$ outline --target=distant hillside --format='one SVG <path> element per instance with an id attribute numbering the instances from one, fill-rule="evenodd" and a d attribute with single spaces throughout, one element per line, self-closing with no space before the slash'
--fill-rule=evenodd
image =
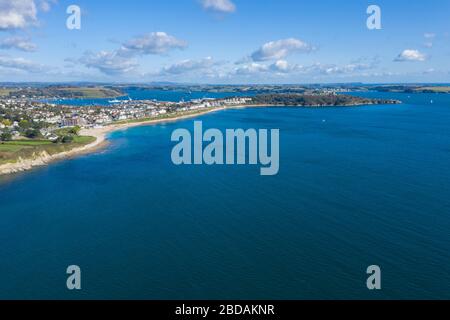
<path id="1" fill-rule="evenodd" d="M 267 94 L 263 95 L 258 95 L 252 98 L 252 104 L 265 105 L 296 106 L 312 107 L 333 106 L 351 106 L 375 104 L 397 104 L 402 102 L 396 100 L 363 98 L 349 95 L 342 95 L 326 94 L 320 95 L 298 94 Z"/>
<path id="2" fill-rule="evenodd" d="M 50 86 L 48 87 L 7 88 L 0 88 L 0 97 L 7 98 L 78 98 L 82 99 L 109 98 L 114 98 L 124 95 L 119 89 L 104 87 L 83 87 L 61 86 Z"/>
<path id="3" fill-rule="evenodd" d="M 431 85 L 391 85 L 389 86 L 377 86 L 372 89 L 379 92 L 390 92 L 411 93 L 450 93 L 450 86 L 444 85 L 435 86 Z"/>

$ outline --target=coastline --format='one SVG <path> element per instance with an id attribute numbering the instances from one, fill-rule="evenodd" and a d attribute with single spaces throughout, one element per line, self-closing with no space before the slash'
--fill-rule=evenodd
<path id="1" fill-rule="evenodd" d="M 79 134 L 82 136 L 90 136 L 96 138 L 95 142 L 64 152 L 58 153 L 53 155 L 43 152 L 32 159 L 24 159 L 20 158 L 17 162 L 0 165 L 0 177 L 6 175 L 32 170 L 34 168 L 48 165 L 56 161 L 70 158 L 95 151 L 107 145 L 107 135 L 115 131 L 128 129 L 134 127 L 151 125 L 168 122 L 173 122 L 185 119 L 196 117 L 218 111 L 225 110 L 227 107 L 221 107 L 204 111 L 176 116 L 171 118 L 166 118 L 116 124 L 111 124 L 101 128 L 82 129 Z"/>
<path id="2" fill-rule="evenodd" d="M 192 113 L 165 118 L 149 120 L 111 124 L 101 128 L 82 129 L 79 134 L 82 136 L 90 136 L 96 138 L 95 141 L 82 147 L 72 149 L 68 151 L 50 155 L 48 153 L 44 152 L 32 159 L 23 159 L 19 158 L 17 162 L 0 165 L 0 177 L 7 175 L 31 170 L 34 168 L 48 165 L 56 161 L 70 158 L 92 152 L 107 145 L 107 135 L 115 131 L 128 129 L 134 127 L 151 125 L 168 122 L 173 122 L 196 117 L 211 113 L 228 109 L 237 109 L 263 107 L 296 107 L 294 106 L 267 104 L 251 104 L 245 105 L 225 106 Z M 308 108 L 314 108 L 325 107 L 327 106 L 308 106 Z M 357 104 L 345 106 L 348 107 L 356 107 L 362 105 Z"/>

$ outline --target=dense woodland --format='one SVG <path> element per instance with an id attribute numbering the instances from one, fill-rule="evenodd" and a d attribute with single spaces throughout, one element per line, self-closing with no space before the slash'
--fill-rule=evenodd
<path id="1" fill-rule="evenodd" d="M 395 100 L 375 99 L 364 98 L 347 95 L 324 94 L 318 95 L 296 94 L 268 94 L 266 95 L 257 95 L 252 100 L 254 104 L 280 105 L 291 106 L 346 106 L 372 104 L 392 104 L 399 102 Z"/>

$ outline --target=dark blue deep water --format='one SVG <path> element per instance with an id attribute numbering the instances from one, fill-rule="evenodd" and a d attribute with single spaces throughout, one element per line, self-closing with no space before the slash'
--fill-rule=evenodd
<path id="1" fill-rule="evenodd" d="M 450 299 L 450 95 L 369 94 L 368 95 L 398 98 L 406 103 L 401 105 L 314 109 L 296 108 L 264 108 L 222 111 L 198 118 L 206 128 L 280 128 L 280 174 L 272 177 L 262 177 L 255 166 L 174 166 L 170 160 L 172 131 L 180 127 L 192 129 L 193 119 L 172 123 L 136 128 L 113 133 L 108 148 L 0 181 L 0 298 L 54 298 L 73 299 L 96 298 L 183 299 L 422 299 L 427 298 Z M 66 288 L 66 267 L 74 263 L 82 268 L 82 291 L 70 293 Z M 374 292 L 366 290 L 366 267 L 375 264 L 382 268 L 382 291 Z"/>

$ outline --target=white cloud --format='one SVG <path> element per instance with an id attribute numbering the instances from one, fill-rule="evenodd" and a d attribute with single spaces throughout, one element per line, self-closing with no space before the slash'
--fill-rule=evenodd
<path id="1" fill-rule="evenodd" d="M 49 68 L 42 65 L 20 57 L 0 56 L 0 67 L 8 69 L 16 70 L 34 73 L 40 73 L 50 69 Z"/>
<path id="2" fill-rule="evenodd" d="M 213 72 L 212 68 L 220 63 L 214 61 L 212 57 L 207 57 L 200 60 L 194 60 L 188 59 L 163 68 L 160 72 L 161 75 L 168 75 L 166 74 L 175 75 L 184 74 L 186 73 L 198 71 L 209 73 Z"/>
<path id="3" fill-rule="evenodd" d="M 372 69 L 373 66 L 363 63 L 352 63 L 340 66 L 331 64 L 332 65 L 316 64 L 311 66 L 306 69 L 308 72 L 313 73 L 327 75 L 343 75 L 356 74 L 356 73 Z"/>
<path id="4" fill-rule="evenodd" d="M 269 71 L 269 66 L 262 64 L 253 62 L 239 67 L 234 70 L 233 74 L 238 75 L 253 75 L 266 72 Z"/>
<path id="5" fill-rule="evenodd" d="M 271 75 L 269 74 L 277 75 L 281 75 L 298 72 L 302 67 L 296 64 L 291 65 L 285 60 L 278 60 L 272 64 L 268 64 L 253 62 L 239 66 L 239 67 L 235 68 L 232 74 L 237 75 L 246 76 L 262 74 Z"/>
<path id="6" fill-rule="evenodd" d="M 37 47 L 35 44 L 30 41 L 30 39 L 21 37 L 10 37 L 12 38 L 7 38 L 1 41 L 0 42 L 0 49 L 15 49 L 27 52 L 32 52 L 36 51 Z"/>
<path id="7" fill-rule="evenodd" d="M 236 7 L 234 3 L 230 0 L 202 0 L 202 4 L 204 9 L 218 12 L 227 13 L 231 13 L 235 11 Z"/>
<path id="8" fill-rule="evenodd" d="M 274 72 L 278 75 L 297 74 L 301 74 L 306 73 L 307 68 L 301 65 L 297 64 L 291 64 L 289 63 L 285 60 L 279 60 L 268 66 L 269 67 L 269 71 Z"/>
<path id="9" fill-rule="evenodd" d="M 354 76 L 361 75 L 366 71 L 374 69 L 376 65 L 376 62 L 368 63 L 356 62 L 343 65 L 316 63 L 308 66 L 304 66 L 297 64 L 291 64 L 284 60 L 278 60 L 271 64 L 258 63 L 254 62 L 241 65 L 233 70 L 230 75 L 243 76 L 256 76 L 260 75 L 265 77 L 272 76 L 310 76 L 314 77 L 321 76 L 327 77 L 328 76 Z"/>
<path id="10" fill-rule="evenodd" d="M 424 61 L 427 59 L 426 55 L 422 53 L 417 50 L 410 49 L 406 49 L 395 58 L 394 61 L 398 62 L 411 61 Z"/>
<path id="11" fill-rule="evenodd" d="M 12 29 L 23 28 L 31 24 L 35 24 L 37 21 L 37 9 L 34 0 L 0 0 L 0 29 Z"/>
<path id="12" fill-rule="evenodd" d="M 308 52 L 313 51 L 314 47 L 298 39 L 292 38 L 269 42 L 265 44 L 251 55 L 252 60 L 256 61 L 279 60 L 284 58 L 293 53 L 304 52 Z"/>
<path id="13" fill-rule="evenodd" d="M 281 72 L 283 73 L 291 71 L 292 68 L 286 60 L 278 60 L 273 64 L 271 65 L 271 69 L 277 71 L 277 72 Z"/>
<path id="14" fill-rule="evenodd" d="M 131 72 L 137 71 L 138 64 L 135 57 L 139 55 L 145 55 L 154 54 L 152 55 L 164 54 L 174 49 L 182 49 L 187 46 L 186 42 L 178 39 L 164 32 L 153 32 L 141 37 L 135 38 L 123 44 L 119 49 L 111 51 L 102 51 L 95 53 L 90 51 L 86 52 L 80 59 L 66 59 L 66 62 L 72 63 L 76 62 L 84 64 L 86 67 L 96 69 L 107 75 L 119 75 Z"/>
<path id="15" fill-rule="evenodd" d="M 152 32 L 141 37 L 135 38 L 123 44 L 123 45 L 119 53 L 123 55 L 130 54 L 162 54 L 166 53 L 171 50 L 176 49 L 183 49 L 187 47 L 187 43 L 172 36 L 164 32 Z"/>
<path id="16" fill-rule="evenodd" d="M 4 30 L 21 29 L 34 25 L 38 25 L 38 19 L 37 15 L 39 10 L 46 12 L 51 9 L 51 5 L 56 3 L 58 0 L 0 0 L 0 30 Z"/>
<path id="17" fill-rule="evenodd" d="M 110 75 L 118 75 L 134 71 L 138 64 L 134 59 L 129 58 L 118 55 L 116 51 L 111 52 L 109 51 L 103 51 L 96 53 L 90 52 L 88 51 L 78 61 L 83 64 L 87 67 L 97 69 L 103 73 Z"/>

